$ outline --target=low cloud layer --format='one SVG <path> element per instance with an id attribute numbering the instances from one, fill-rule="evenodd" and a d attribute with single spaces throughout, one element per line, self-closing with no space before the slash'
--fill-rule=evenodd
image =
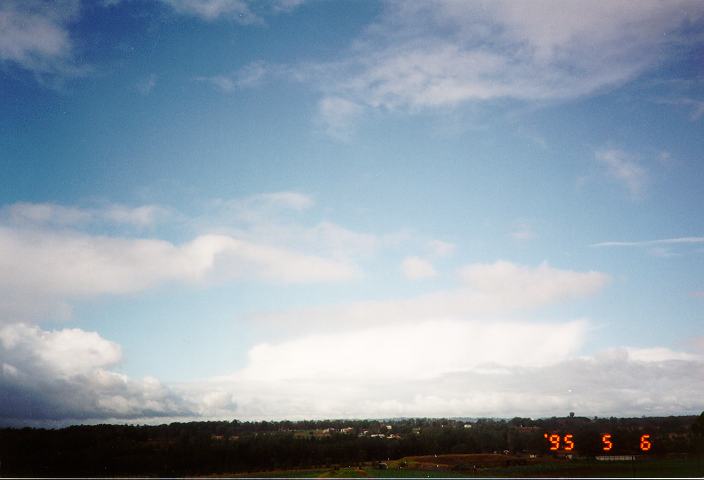
<path id="1" fill-rule="evenodd" d="M 478 311 L 494 311 L 502 301 L 521 311 L 596 292 L 607 279 L 603 274 L 555 269 L 549 266 L 523 267 L 505 262 L 467 266 L 459 272 L 473 293 L 461 300 L 458 293 L 435 297 L 425 310 L 419 309 L 428 299 L 417 299 L 394 311 L 398 316 L 417 314 L 400 324 L 383 317 L 392 305 L 366 311 L 374 322 L 346 323 L 328 316 L 337 326 L 333 331 L 310 333 L 301 330 L 293 338 L 271 343 L 258 343 L 249 349 L 246 365 L 228 376 L 163 386 L 156 378 L 132 379 L 116 371 L 122 357 L 120 346 L 93 332 L 66 328 L 53 331 L 16 323 L 0 326 L 0 390 L 2 396 L 0 422 L 8 424 L 111 420 L 156 421 L 160 419 L 227 418 L 245 419 L 422 416 L 527 416 L 560 415 L 572 410 L 587 415 L 632 415 L 695 412 L 703 407 L 700 393 L 704 385 L 704 359 L 699 355 L 656 346 L 649 348 L 616 347 L 587 357 L 580 352 L 592 331 L 588 320 L 550 321 L 480 319 Z M 450 298 L 454 315 L 445 318 L 434 316 Z M 345 309 L 327 312 L 341 314 Z"/>
<path id="2" fill-rule="evenodd" d="M 227 377 L 167 386 L 153 378 L 131 379 L 112 370 L 121 359 L 120 347 L 92 332 L 73 329 L 50 331 L 17 323 L 0 327 L 0 351 L 2 362 L 0 373 L 0 424 L 35 424 L 110 420 L 153 421 L 169 418 L 237 418 L 246 419 L 423 416 L 550 416 L 575 411 L 585 415 L 660 415 L 700 411 L 704 406 L 699 394 L 704 386 L 704 360 L 701 356 L 659 348 L 614 348 L 588 357 L 577 355 L 588 332 L 587 321 L 555 323 L 468 322 L 436 320 L 400 329 L 385 327 L 331 334 L 305 336 L 275 344 L 261 344 L 251 348 L 247 366 Z"/>
<path id="3" fill-rule="evenodd" d="M 157 421 L 161 418 L 317 418 L 419 416 L 549 416 L 575 411 L 585 415 L 659 415 L 700 411 L 703 407 L 700 393 L 704 387 L 704 360 L 701 356 L 659 348 L 614 348 L 588 357 L 577 355 L 588 331 L 587 321 L 555 323 L 469 322 L 436 320 L 400 329 L 385 327 L 331 334 L 305 336 L 275 344 L 261 344 L 251 348 L 247 366 L 227 377 L 167 386 L 153 378 L 131 379 L 113 370 L 121 359 L 120 347 L 95 333 L 76 329 L 49 331 L 22 324 L 0 326 L 0 424 L 32 424 L 114 420 Z"/>
<path id="4" fill-rule="evenodd" d="M 535 267 L 517 265 L 507 261 L 499 261 L 488 264 L 469 264 L 458 271 L 460 286 L 453 289 L 435 291 L 409 298 L 372 301 L 363 301 L 330 307 L 319 307 L 257 315 L 256 320 L 284 326 L 288 325 L 307 326 L 325 330 L 332 328 L 399 323 L 407 324 L 429 319 L 446 318 L 472 319 L 521 312 L 597 293 L 610 281 L 610 277 L 603 273 L 594 271 L 582 272 L 555 268 L 545 263 Z"/>
<path id="5" fill-rule="evenodd" d="M 138 292 L 168 283 L 202 284 L 207 282 L 258 281 L 286 284 L 346 281 L 360 277 L 361 271 L 352 260 L 336 253 L 333 248 L 322 255 L 314 253 L 302 243 L 298 249 L 276 242 L 274 232 L 268 237 L 256 229 L 276 229 L 275 224 L 265 222 L 268 209 L 286 208 L 298 210 L 307 208 L 311 201 L 308 197 L 290 192 L 281 192 L 257 197 L 239 206 L 241 215 L 256 218 L 253 224 L 230 232 L 197 234 L 189 241 L 178 243 L 151 237 L 114 234 L 110 236 L 91 233 L 89 228 L 96 224 L 115 228 L 137 228 L 137 232 L 154 225 L 157 219 L 169 217 L 168 209 L 151 205 L 131 208 L 111 204 L 103 208 L 83 208 L 51 204 L 13 204 L 2 209 L 0 227 L 0 287 L 5 293 L 0 299 L 0 322 L 38 318 L 51 312 L 54 317 L 70 315 L 70 301 L 100 295 L 117 295 Z M 321 234 L 327 232 L 331 240 L 354 241 L 353 234 L 333 225 L 317 227 Z M 293 228 L 279 227 L 279 241 L 285 232 L 293 232 Z M 299 228 L 298 234 L 303 235 L 305 229 Z"/>

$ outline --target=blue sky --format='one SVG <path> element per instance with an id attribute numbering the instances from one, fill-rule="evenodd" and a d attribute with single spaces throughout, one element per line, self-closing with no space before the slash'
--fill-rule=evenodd
<path id="1" fill-rule="evenodd" d="M 2 423 L 25 424 L 212 418 L 299 418 L 421 416 L 544 416 L 576 411 L 586 415 L 640 415 L 700 413 L 704 373 L 704 163 L 704 70 L 704 6 L 699 2 L 369 2 L 192 0 L 65 2 L 4 2 L 0 8 L 0 372 Z"/>

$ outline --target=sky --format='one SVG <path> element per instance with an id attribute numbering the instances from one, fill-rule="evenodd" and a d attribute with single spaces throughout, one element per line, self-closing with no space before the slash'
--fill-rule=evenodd
<path id="1" fill-rule="evenodd" d="M 100 422 L 149 423 L 211 419 L 274 419 L 431 417 L 612 416 L 699 414 L 704 408 L 704 7 L 703 1 L 535 1 L 111 0 L 4 0 L 0 6 L 0 425 L 54 425 Z"/>

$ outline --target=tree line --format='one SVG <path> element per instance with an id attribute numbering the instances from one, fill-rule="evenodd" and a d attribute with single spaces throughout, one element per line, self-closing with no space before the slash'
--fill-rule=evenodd
<path id="1" fill-rule="evenodd" d="M 701 416 L 630 418 L 592 418 L 569 416 L 533 420 L 528 418 L 467 420 L 418 418 L 383 420 L 345 420 L 258 422 L 226 421 L 175 423 L 160 425 L 80 425 L 57 429 L 27 428 L 0 428 L 0 476 L 97 476 L 140 475 L 176 476 L 215 473 L 253 472 L 276 469 L 328 467 L 336 465 L 355 465 L 366 462 L 429 454 L 508 452 L 515 454 L 566 455 L 597 455 L 603 452 L 602 436 L 608 432 L 614 446 L 608 454 L 641 454 L 638 441 L 646 433 L 653 447 L 646 454 L 655 455 L 692 452 L 702 448 L 704 433 L 704 411 Z M 569 435 L 574 448 L 551 451 L 545 434 Z"/>

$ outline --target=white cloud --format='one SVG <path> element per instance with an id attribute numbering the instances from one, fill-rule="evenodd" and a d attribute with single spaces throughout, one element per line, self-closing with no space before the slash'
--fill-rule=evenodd
<path id="1" fill-rule="evenodd" d="M 303 4 L 307 0 L 273 0 L 266 2 L 259 2 L 255 0 L 159 0 L 170 6 L 179 14 L 195 16 L 207 21 L 213 21 L 222 18 L 232 19 L 242 24 L 259 24 L 263 23 L 261 16 L 254 12 L 253 8 L 264 13 L 274 14 L 289 12 Z"/>
<path id="2" fill-rule="evenodd" d="M 267 76 L 276 72 L 275 68 L 267 65 L 262 62 L 255 62 L 246 65 L 239 70 L 231 74 L 224 74 L 209 76 L 204 76 L 196 77 L 196 80 L 208 83 L 219 90 L 224 93 L 231 93 L 236 90 L 255 87 L 261 84 Z"/>
<path id="3" fill-rule="evenodd" d="M 472 264 L 459 270 L 463 285 L 455 289 L 443 290 L 410 298 L 378 301 L 364 301 L 331 307 L 317 307 L 277 313 L 263 314 L 254 317 L 259 321 L 271 322 L 281 326 L 294 325 L 299 329 L 306 325 L 322 330 L 342 325 L 358 327 L 388 323 L 403 323 L 416 322 L 434 318 L 459 318 L 468 319 L 500 315 L 537 308 L 569 299 L 583 297 L 596 293 L 608 283 L 609 276 L 599 272 L 580 272 L 553 268 L 545 263 L 535 267 L 520 266 L 506 261 L 500 261 L 490 264 Z"/>
<path id="4" fill-rule="evenodd" d="M 452 243 L 440 240 L 435 239 L 428 242 L 428 247 L 432 255 L 436 257 L 446 257 L 452 255 L 456 249 L 456 245 Z"/>
<path id="5" fill-rule="evenodd" d="M 311 196 L 293 191 L 283 191 L 256 195 L 234 200 L 219 200 L 212 203 L 208 213 L 194 220 L 199 230 L 223 232 L 256 243 L 262 243 L 283 248 L 296 249 L 313 254 L 345 260 L 370 256 L 383 246 L 396 245 L 400 241 L 397 235 L 379 235 L 351 230 L 335 223 L 325 220 L 309 225 L 299 215 L 315 206 L 315 201 Z"/>
<path id="6" fill-rule="evenodd" d="M 196 284 L 205 282 L 258 281 L 282 283 L 336 282 L 360 278 L 361 270 L 356 262 L 372 255 L 381 247 L 395 242 L 394 238 L 353 231 L 328 221 L 305 225 L 301 216 L 316 204 L 311 196 L 296 191 L 281 191 L 254 195 L 234 200 L 209 202 L 206 212 L 189 218 L 158 205 L 127 206 L 116 204 L 82 208 L 48 203 L 17 203 L 0 208 L 0 287 L 5 288 L 6 295 L 0 296 L 0 310 L 6 319 L 70 318 L 71 303 L 83 297 L 137 292 L 171 282 Z M 163 225 L 176 227 L 192 240 L 176 243 L 156 238 L 134 238 L 148 228 L 151 234 L 158 233 Z M 94 233 L 106 228 L 110 235 L 101 235 Z"/>
<path id="7" fill-rule="evenodd" d="M 339 259 L 350 259 L 368 257 L 372 255 L 388 243 L 386 237 L 367 233 L 354 231 L 333 223 L 325 221 L 309 226 L 291 223 L 266 221 L 258 221 L 251 224 L 245 229 L 238 231 L 242 238 L 278 246 L 285 246 Z"/>
<path id="8" fill-rule="evenodd" d="M 373 108 L 412 110 L 455 106 L 463 103 L 508 98 L 523 100 L 545 100 L 574 98 L 617 86 L 634 78 L 642 72 L 662 60 L 672 47 L 687 45 L 679 31 L 689 21 L 698 21 L 704 13 L 704 5 L 698 2 L 614 1 L 603 3 L 547 0 L 527 3 L 506 1 L 462 2 L 448 0 L 432 2 L 389 2 L 380 17 L 353 45 L 347 58 L 326 67 L 314 66 L 309 77 L 320 78 L 325 97 Z"/>
<path id="9" fill-rule="evenodd" d="M 0 61 L 17 65 L 38 75 L 55 75 L 68 76 L 80 74 L 83 69 L 75 65 L 73 60 L 74 46 L 68 30 L 69 25 L 78 15 L 80 4 L 78 0 L 64 0 L 53 2 L 43 2 L 32 0 L 19 1 L 7 0 L 0 3 Z"/>
<path id="10" fill-rule="evenodd" d="M 0 241 L 3 247 L 2 263 L 5 268 L 2 280 L 3 285 L 31 286 L 36 293 L 49 291 L 65 295 L 86 295 L 106 293 L 124 293 L 144 289 L 168 280 L 199 281 L 208 273 L 214 270 L 226 277 L 237 278 L 250 268 L 254 276 L 271 280 L 298 282 L 347 279 L 354 276 L 354 268 L 323 259 L 262 245 L 256 245 L 223 235 L 202 235 L 185 244 L 177 245 L 162 240 L 113 238 L 66 232 L 13 231 L 1 228 Z M 226 267 L 220 266 L 221 261 Z"/>
<path id="11" fill-rule="evenodd" d="M 5 292 L 0 301 L 0 310 L 7 315 L 22 315 L 26 318 L 48 311 L 40 305 L 65 307 L 65 302 L 81 297 L 109 294 L 122 294 L 136 292 L 169 282 L 201 283 L 207 281 L 256 280 L 284 283 L 331 282 L 353 279 L 359 275 L 358 269 L 351 263 L 255 243 L 225 235 L 201 235 L 186 243 L 179 245 L 156 239 L 138 239 L 98 236 L 68 231 L 56 231 L 41 229 L 12 229 L 0 226 L 0 288 Z"/>
<path id="12" fill-rule="evenodd" d="M 534 268 L 516 265 L 505 261 L 500 261 L 490 264 L 472 264 L 461 269 L 459 273 L 461 278 L 477 291 L 486 294 L 498 297 L 503 297 L 507 300 L 513 299 L 522 305 L 539 305 L 546 304 L 565 298 L 573 298 L 593 294 L 604 286 L 609 280 L 608 276 L 599 272 L 580 272 L 557 269 L 550 266 L 545 262 Z"/>
<path id="13" fill-rule="evenodd" d="M 3 393 L 3 400 L 0 404 L 0 423 L 74 419 L 137 418 L 182 415 L 192 415 L 191 405 L 152 378 L 135 380 L 111 370 L 121 359 L 121 350 L 119 345 L 104 339 L 94 332 L 88 332 L 78 329 L 68 329 L 49 331 L 23 324 L 0 325 L 0 389 Z"/>
<path id="14" fill-rule="evenodd" d="M 88 369 L 101 368 L 115 364 L 121 359 L 121 350 L 119 346 L 102 338 L 96 332 L 86 332 L 79 329 L 67 329 L 56 331 L 45 331 L 33 326 L 29 326 L 22 324 L 0 326 L 0 344 L 5 352 L 12 351 L 13 362 L 22 368 L 32 364 L 40 365 L 48 374 L 63 375 L 84 374 Z"/>
<path id="15" fill-rule="evenodd" d="M 121 205 L 110 205 L 102 211 L 97 214 L 97 216 L 114 223 L 134 226 L 143 228 L 155 225 L 158 218 L 168 215 L 167 209 L 153 205 L 145 205 L 137 207 L 128 207 Z"/>
<path id="16" fill-rule="evenodd" d="M 362 107 L 356 103 L 341 97 L 325 97 L 318 103 L 318 114 L 320 119 L 324 125 L 326 131 L 330 136 L 339 140 L 348 140 L 353 132 L 355 124 L 362 112 Z"/>
<path id="17" fill-rule="evenodd" d="M 172 7 L 177 13 L 191 15 L 210 21 L 223 17 L 230 18 L 244 24 L 254 23 L 259 21 L 258 17 L 253 13 L 249 7 L 248 2 L 244 0 L 160 0 L 164 3 Z"/>
<path id="18" fill-rule="evenodd" d="M 406 257 L 401 264 L 401 270 L 405 277 L 412 280 L 418 280 L 433 277 L 437 275 L 432 263 L 424 259 L 417 257 Z"/>
<path id="19" fill-rule="evenodd" d="M 600 151 L 596 153 L 596 159 L 605 166 L 607 174 L 614 179 L 624 184 L 633 198 L 638 198 L 642 196 L 645 188 L 649 181 L 649 176 L 648 171 L 633 158 L 633 156 L 621 150 L 615 149 Z"/>

